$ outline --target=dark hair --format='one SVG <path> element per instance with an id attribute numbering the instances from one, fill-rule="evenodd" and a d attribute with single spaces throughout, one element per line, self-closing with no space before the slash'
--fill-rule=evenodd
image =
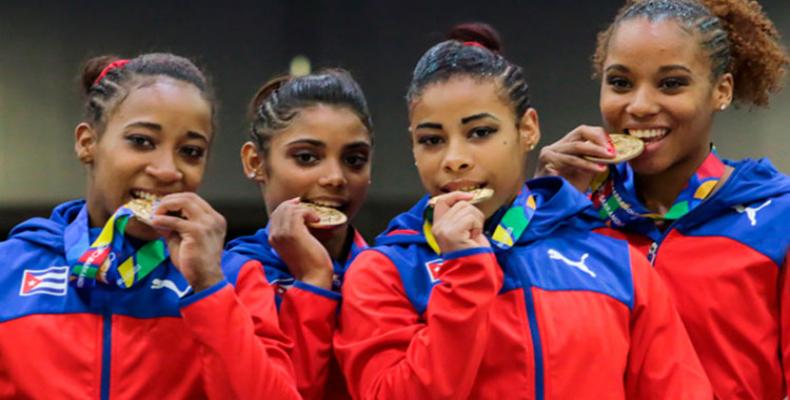
<path id="1" fill-rule="evenodd" d="M 141 79 L 165 76 L 191 84 L 197 87 L 212 107 L 212 124 L 216 113 L 216 104 L 211 86 L 204 73 L 191 61 L 183 57 L 167 53 L 149 53 L 130 59 L 128 63 L 106 69 L 113 63 L 122 62 L 119 57 L 112 55 L 104 55 L 90 59 L 83 65 L 81 77 L 82 86 L 86 96 L 84 120 L 99 128 L 99 132 L 103 131 L 108 117 L 119 104 L 124 100 L 135 83 L 139 83 Z M 103 71 L 105 75 L 101 76 Z"/>
<path id="2" fill-rule="evenodd" d="M 373 126 L 365 96 L 358 84 L 348 72 L 342 69 L 337 68 L 324 70 L 317 73 L 298 77 L 282 76 L 272 79 L 261 87 L 251 101 L 250 106 L 251 129 L 250 136 L 260 151 L 267 152 L 270 139 L 278 132 L 288 127 L 290 123 L 300 110 L 320 104 L 345 107 L 352 111 L 360 120 L 372 138 L 373 134 Z"/>
<path id="3" fill-rule="evenodd" d="M 518 122 L 530 106 L 528 86 L 521 67 L 508 61 L 502 54 L 502 45 L 499 35 L 493 27 L 483 23 L 465 23 L 454 26 L 447 35 L 447 40 L 432 47 L 420 58 L 414 70 L 412 80 L 406 96 L 407 101 L 410 105 L 418 98 L 426 87 L 435 83 L 445 82 L 456 76 L 467 76 L 478 79 L 493 79 L 499 83 L 503 99 L 512 105 Z"/>
<path id="4" fill-rule="evenodd" d="M 735 82 L 734 95 L 736 101 L 760 106 L 767 105 L 771 94 L 781 90 L 783 76 L 790 59 L 781 44 L 778 31 L 757 2 L 752 0 L 630 0 L 622 7 L 609 27 L 598 34 L 596 50 L 593 58 L 594 76 L 599 78 L 607 53 L 609 40 L 617 26 L 623 21 L 639 17 L 646 18 L 651 22 L 666 19 L 675 20 L 691 31 L 698 34 L 701 48 L 707 53 L 711 63 L 712 78 L 715 79 L 726 73 L 732 73 Z"/>

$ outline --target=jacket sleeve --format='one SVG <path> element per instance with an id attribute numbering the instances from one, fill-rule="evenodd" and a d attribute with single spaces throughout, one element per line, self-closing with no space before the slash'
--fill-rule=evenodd
<path id="1" fill-rule="evenodd" d="M 260 262 L 250 261 L 242 266 L 235 288 L 226 281 L 221 282 L 213 287 L 182 300 L 181 313 L 192 333 L 202 345 L 201 352 L 205 388 L 209 398 L 221 399 L 230 398 L 242 399 L 251 398 L 299 399 L 293 376 L 293 368 L 287 353 L 291 343 L 279 328 L 275 306 L 273 288 L 266 282 Z"/>
<path id="2" fill-rule="evenodd" d="M 630 257 L 634 287 L 634 301 L 630 326 L 631 332 L 631 346 L 625 379 L 627 398 L 640 399 L 713 399 L 713 394 L 711 385 L 692 346 L 690 339 L 671 299 L 670 294 L 657 274 L 642 255 L 634 248 L 629 246 Z"/>
<path id="3" fill-rule="evenodd" d="M 787 391 L 786 395 L 790 397 L 790 367 L 790 282 L 788 282 L 788 277 L 790 265 L 790 250 L 785 254 L 785 258 L 780 275 L 780 309 L 781 357 L 785 382 L 785 386 Z"/>
<path id="4" fill-rule="evenodd" d="M 424 315 L 418 315 L 406 295 L 397 269 L 389 258 L 376 251 L 370 250 L 361 253 L 350 266 L 344 285 L 340 324 L 335 339 L 335 350 L 352 396 L 357 399 L 436 399 L 468 397 L 478 371 L 488 340 L 489 311 L 504 279 L 501 270 L 490 248 L 478 248 L 446 254 L 438 273 L 439 283 L 433 287 Z"/>
<path id="5" fill-rule="evenodd" d="M 296 372 L 296 379 L 299 392 L 304 399 L 323 399 L 326 386 L 330 362 L 332 355 L 332 338 L 335 330 L 340 294 L 310 285 L 296 280 L 295 285 L 284 293 L 279 312 L 279 320 L 284 333 L 293 341 L 294 345 L 291 356 Z"/>

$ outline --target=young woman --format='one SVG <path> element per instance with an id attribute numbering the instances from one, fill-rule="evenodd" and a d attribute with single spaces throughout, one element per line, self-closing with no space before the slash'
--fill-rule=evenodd
<path id="1" fill-rule="evenodd" d="M 4 305 L 0 314 L 0 398 L 220 398 L 267 395 L 273 398 L 298 398 L 287 353 L 287 339 L 278 328 L 273 302 L 258 296 L 273 289 L 252 273 L 234 289 L 225 281 L 220 266 L 225 229 L 225 220 L 194 192 L 201 183 L 210 146 L 214 139 L 214 100 L 204 74 L 188 60 L 171 54 L 147 54 L 128 60 L 100 56 L 87 62 L 82 79 L 87 97 L 83 121 L 75 129 L 75 151 L 88 172 L 87 198 L 58 205 L 49 219 L 35 218 L 14 227 L 8 240 L 0 244 L 0 297 Z M 129 201 L 149 202 L 154 197 L 159 199 L 149 226 L 133 215 Z"/>
<path id="2" fill-rule="evenodd" d="M 540 136 L 537 112 L 529 105 L 527 85 L 521 69 L 500 56 L 497 35 L 489 26 L 473 24 L 456 27 L 450 38 L 427 51 L 417 64 L 407 97 L 414 157 L 424 187 L 431 196 L 443 194 L 432 207 L 427 196 L 407 212 L 394 219 L 373 248 L 362 252 L 350 266 L 343 291 L 340 327 L 335 342 L 336 352 L 354 398 L 377 399 L 646 398 L 712 398 L 710 388 L 667 292 L 642 255 L 630 248 L 626 242 L 590 232 L 598 223 L 586 198 L 558 177 L 525 182 L 526 156 Z M 470 189 L 493 189 L 493 197 L 472 206 Z"/>
<path id="3" fill-rule="evenodd" d="M 254 235 L 229 242 L 224 264 L 229 278 L 249 269 L 264 270 L 269 281 L 276 288 L 281 328 L 295 344 L 291 355 L 295 366 L 299 392 L 305 399 L 348 398 L 343 379 L 334 361 L 332 343 L 340 299 L 340 289 L 347 265 L 366 244 L 359 233 L 347 223 L 313 229 L 309 225 L 320 220 L 317 212 L 303 203 L 311 203 L 338 210 L 352 220 L 364 201 L 370 181 L 373 129 L 363 92 L 347 72 L 337 69 L 300 77 L 284 77 L 273 80 L 262 87 L 252 101 L 252 140 L 243 145 L 241 155 L 244 170 L 248 177 L 259 185 L 270 217 L 269 224 Z"/>
<path id="4" fill-rule="evenodd" d="M 605 127 L 580 126 L 558 142 L 541 150 L 541 174 L 560 174 L 573 181 L 580 190 L 588 189 L 595 174 L 606 171 L 592 186 L 592 199 L 614 235 L 625 238 L 647 255 L 667 285 L 718 398 L 780 399 L 788 395 L 790 344 L 787 333 L 790 328 L 790 289 L 786 281 L 790 243 L 790 181 L 766 160 L 727 161 L 721 158 L 711 144 L 714 115 L 725 110 L 733 101 L 758 106 L 767 104 L 770 94 L 780 87 L 782 76 L 790 60 L 780 44 L 776 30 L 755 1 L 735 0 L 702 1 L 649 0 L 627 5 L 618 13 L 610 27 L 600 34 L 593 65 L 601 78 L 600 107 Z M 586 160 L 582 156 L 606 156 L 606 132 L 626 133 L 645 141 L 645 153 L 632 161 L 608 168 Z"/>

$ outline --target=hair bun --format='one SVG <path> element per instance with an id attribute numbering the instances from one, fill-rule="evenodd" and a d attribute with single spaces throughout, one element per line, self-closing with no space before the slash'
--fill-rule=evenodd
<path id="1" fill-rule="evenodd" d="M 475 42 L 479 43 L 490 51 L 501 54 L 503 53 L 503 47 L 501 38 L 498 32 L 488 24 L 480 22 L 472 22 L 468 23 L 462 23 L 454 26 L 446 33 L 446 38 L 450 40 L 456 40 L 462 42 Z"/>
<path id="2" fill-rule="evenodd" d="M 97 78 L 106 67 L 112 63 L 121 59 L 121 58 L 115 55 L 101 55 L 90 59 L 85 62 L 82 68 L 81 78 L 80 78 L 83 91 L 85 94 L 89 93 L 90 89 L 94 84 Z"/>

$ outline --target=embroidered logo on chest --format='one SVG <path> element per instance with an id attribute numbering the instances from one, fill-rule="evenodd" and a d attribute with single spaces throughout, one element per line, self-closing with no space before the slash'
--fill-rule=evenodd
<path id="1" fill-rule="evenodd" d="M 19 293 L 19 296 L 42 295 L 65 296 L 68 290 L 69 266 L 63 266 L 61 267 L 52 267 L 40 270 L 24 270 Z"/>
<path id="2" fill-rule="evenodd" d="M 589 256 L 589 253 L 584 253 L 579 261 L 574 261 L 569 259 L 557 250 L 553 249 L 549 249 L 547 253 L 550 259 L 558 260 L 561 261 L 567 265 L 576 268 L 594 278 L 596 278 L 596 273 L 589 268 L 586 264 L 586 260 Z"/>
<path id="3" fill-rule="evenodd" d="M 746 213 L 749 220 L 751 226 L 756 226 L 758 222 L 757 219 L 757 213 L 764 208 L 768 206 L 773 202 L 769 199 L 757 207 L 746 207 L 743 205 L 737 205 L 733 207 L 738 213 Z"/>
<path id="4" fill-rule="evenodd" d="M 181 291 L 177 286 L 172 280 L 166 279 L 162 280 L 158 279 L 153 279 L 150 289 L 166 289 L 170 290 L 176 294 L 180 298 L 187 294 L 187 293 L 192 287 L 188 285 Z"/>
<path id="5" fill-rule="evenodd" d="M 442 259 L 434 259 L 425 263 L 424 265 L 428 272 L 431 282 L 439 282 L 439 273 L 440 273 L 443 261 Z"/>

